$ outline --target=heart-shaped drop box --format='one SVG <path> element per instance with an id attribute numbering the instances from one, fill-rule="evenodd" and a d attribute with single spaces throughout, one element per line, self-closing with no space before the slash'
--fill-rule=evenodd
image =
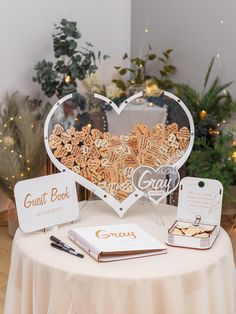
<path id="1" fill-rule="evenodd" d="M 143 121 L 142 116 L 150 109 L 146 105 L 139 122 L 134 124 L 130 123 L 130 133 L 119 135 L 109 133 L 109 120 L 108 124 L 108 132 L 94 127 L 90 120 L 84 121 L 84 127 L 81 123 L 81 115 L 75 115 L 76 101 L 83 99 L 80 94 L 69 94 L 58 101 L 51 109 L 45 121 L 44 134 L 45 145 L 48 155 L 52 162 L 60 171 L 69 173 L 72 179 L 89 190 L 110 205 L 120 217 L 146 192 L 139 189 L 133 182 L 133 174 L 136 168 L 143 166 L 152 167 L 154 172 L 158 167 L 170 165 L 177 170 L 184 164 L 192 150 L 194 138 L 194 126 L 192 117 L 186 105 L 177 97 L 171 93 L 164 91 L 160 99 L 161 106 L 167 108 L 172 121 L 168 123 L 157 123 L 151 125 Z M 110 105 L 117 116 L 117 123 L 122 127 L 122 119 L 129 108 L 137 98 L 142 97 L 142 92 L 128 98 L 119 106 L 104 96 L 94 93 L 94 100 L 99 99 Z M 155 104 L 151 107 L 152 111 L 152 120 L 155 114 Z M 174 107 L 174 113 L 171 117 L 170 111 Z M 179 114 L 175 113 L 179 110 Z"/>

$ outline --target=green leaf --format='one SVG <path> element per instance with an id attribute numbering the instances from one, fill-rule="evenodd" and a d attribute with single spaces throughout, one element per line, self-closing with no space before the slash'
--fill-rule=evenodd
<path id="1" fill-rule="evenodd" d="M 103 55 L 103 60 L 105 60 L 111 57 L 108 55 Z"/>
<path id="2" fill-rule="evenodd" d="M 120 69 L 119 72 L 120 75 L 124 75 L 128 72 L 127 71 L 124 67 L 123 69 Z"/>
<path id="3" fill-rule="evenodd" d="M 142 59 L 137 57 L 137 58 L 130 59 L 132 60 L 130 61 L 138 66 L 138 67 L 146 65 L 145 64 L 145 60 Z"/>
<path id="4" fill-rule="evenodd" d="M 153 60 L 158 56 L 155 54 L 149 54 L 148 56 L 148 60 Z"/>
<path id="5" fill-rule="evenodd" d="M 91 65 L 89 68 L 89 76 L 91 73 L 95 73 L 97 69 L 97 66 L 95 65 Z"/>
<path id="6" fill-rule="evenodd" d="M 142 74 L 142 70 L 140 68 L 137 70 L 137 74 L 135 80 L 136 84 L 142 84 L 144 81 L 143 75 Z"/>
<path id="7" fill-rule="evenodd" d="M 126 86 L 123 80 L 114 80 L 116 79 L 112 80 L 112 82 L 114 82 L 118 88 L 119 88 L 123 91 L 127 90 L 126 89 Z"/>
<path id="8" fill-rule="evenodd" d="M 165 57 L 168 62 L 169 56 L 166 52 L 163 52 L 163 54 Z"/>
<path id="9" fill-rule="evenodd" d="M 172 52 L 173 52 L 173 51 L 172 47 L 171 49 L 167 49 L 166 52 L 168 55 Z"/>
<path id="10" fill-rule="evenodd" d="M 124 60 L 128 58 L 128 54 L 126 52 L 123 57 L 123 61 Z"/>
<path id="11" fill-rule="evenodd" d="M 158 56 L 158 60 L 159 60 L 164 63 L 166 62 L 163 58 L 159 57 Z"/>
<path id="12" fill-rule="evenodd" d="M 176 69 L 176 67 L 172 65 L 167 65 L 163 67 L 164 72 L 168 73 L 166 74 L 173 73 Z"/>
<path id="13" fill-rule="evenodd" d="M 160 72 L 161 76 L 167 76 L 167 73 L 163 70 L 158 71 Z"/>
<path id="14" fill-rule="evenodd" d="M 91 42 L 85 42 L 85 44 L 89 47 L 94 47 Z"/>
<path id="15" fill-rule="evenodd" d="M 213 57 L 210 62 L 210 64 L 207 71 L 204 81 L 204 91 L 206 87 L 211 73 L 213 65 L 214 65 L 215 57 Z"/>
<path id="16" fill-rule="evenodd" d="M 71 50 L 72 50 L 76 49 L 77 45 L 77 44 L 74 40 L 70 40 L 69 42 L 69 46 Z"/>

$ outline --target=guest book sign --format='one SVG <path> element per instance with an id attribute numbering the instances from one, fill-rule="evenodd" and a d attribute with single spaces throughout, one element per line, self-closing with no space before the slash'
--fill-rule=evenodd
<path id="1" fill-rule="evenodd" d="M 65 223 L 77 219 L 79 214 L 79 211 L 77 195 L 75 183 L 71 180 L 69 176 L 63 173 L 59 173 L 55 174 L 32 179 L 21 181 L 16 184 L 14 189 L 19 225 L 23 232 L 27 233 Z"/>

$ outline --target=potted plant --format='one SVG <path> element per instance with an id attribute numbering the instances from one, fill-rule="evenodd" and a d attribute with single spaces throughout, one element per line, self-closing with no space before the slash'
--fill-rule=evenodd
<path id="1" fill-rule="evenodd" d="M 189 85 L 183 84 L 176 85 L 179 97 L 186 103 L 193 117 L 195 125 L 195 140 L 192 152 L 187 162 L 186 166 L 188 175 L 199 177 L 217 179 L 223 183 L 225 194 L 225 200 L 229 199 L 229 194 L 235 203 L 236 201 L 236 195 L 230 193 L 230 189 L 236 182 L 236 148 L 234 139 L 235 131 L 231 130 L 226 131 L 224 127 L 227 120 L 236 109 L 236 103 L 231 96 L 227 89 L 232 83 L 221 84 L 218 77 L 213 80 L 212 84 L 208 84 L 215 58 L 212 58 L 205 77 L 202 93 L 197 91 Z"/>
<path id="2" fill-rule="evenodd" d="M 80 31 L 78 30 L 76 22 L 62 19 L 59 25 L 55 25 L 55 30 L 53 36 L 53 49 L 55 58 L 55 62 L 43 60 L 38 62 L 35 66 L 35 76 L 33 77 L 33 81 L 39 83 L 45 95 L 50 98 L 54 96 L 61 98 L 67 94 L 74 93 L 80 98 L 83 96 L 77 94 L 79 83 L 82 82 L 92 74 L 96 72 L 98 68 L 97 62 L 101 62 L 101 59 L 105 60 L 110 57 L 107 55 L 102 55 L 99 50 L 96 54 L 94 47 L 89 41 L 81 45 L 79 41 L 82 36 Z M 97 124 L 101 123 L 103 115 L 101 106 L 97 106 L 96 102 L 92 101 L 89 95 L 87 95 L 85 101 L 76 101 L 79 114 L 79 118 L 82 126 L 88 123 Z"/>
<path id="3" fill-rule="evenodd" d="M 138 89 L 136 88 L 146 89 L 146 81 L 152 82 L 152 84 L 157 86 L 161 89 L 168 90 L 174 88 L 174 83 L 169 77 L 176 72 L 176 68 L 171 62 L 171 54 L 173 51 L 173 49 L 166 49 L 159 58 L 156 53 L 153 53 L 150 45 L 149 44 L 147 53 L 144 58 L 138 57 L 130 58 L 126 52 L 124 55 L 122 60 L 128 60 L 129 65 L 128 67 L 114 66 L 118 73 L 122 77 L 119 79 L 114 79 L 113 81 L 119 89 L 125 93 L 129 90 Z M 154 75 L 148 74 L 148 69 L 150 66 L 157 71 L 154 72 L 158 73 L 159 71 L 159 75 Z M 127 80 L 123 79 L 127 74 L 129 72 L 129 79 Z"/>

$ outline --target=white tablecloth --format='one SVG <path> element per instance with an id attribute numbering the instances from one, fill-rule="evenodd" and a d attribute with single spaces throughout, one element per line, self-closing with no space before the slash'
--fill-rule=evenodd
<path id="1" fill-rule="evenodd" d="M 165 123 L 167 115 L 167 109 L 159 107 L 155 105 L 149 107 L 148 103 L 142 104 L 136 104 L 128 103 L 124 110 L 123 110 L 119 116 L 114 110 L 108 111 L 106 113 L 108 124 L 108 130 L 111 134 L 122 135 L 128 135 L 130 132 L 132 127 L 138 123 L 143 123 L 147 125 L 150 129 L 154 127 L 157 123 Z"/>
<path id="2" fill-rule="evenodd" d="M 7 292 L 5 313 L 12 314 L 20 313 L 25 314 L 76 314 L 140 314 L 203 314 L 207 313 L 218 314 L 236 314 L 235 285 L 235 268 L 233 260 L 231 243 L 227 234 L 221 229 L 219 236 L 211 249 L 206 251 L 168 247 L 168 254 L 115 262 L 99 263 L 86 254 L 83 260 L 50 247 L 49 237 L 52 233 L 80 251 L 78 247 L 67 239 L 67 233 L 70 228 L 78 226 L 86 226 L 102 224 L 135 222 L 157 238 L 164 241 L 167 235 L 167 229 L 172 224 L 176 214 L 176 208 L 166 205 L 160 205 L 159 211 L 165 223 L 165 228 L 156 223 L 157 218 L 150 206 L 142 201 L 132 207 L 122 220 L 102 201 L 94 201 L 85 206 L 81 213 L 81 221 L 75 225 L 67 225 L 55 231 L 39 232 L 27 235 L 18 230 L 13 245 L 11 265 Z"/>

